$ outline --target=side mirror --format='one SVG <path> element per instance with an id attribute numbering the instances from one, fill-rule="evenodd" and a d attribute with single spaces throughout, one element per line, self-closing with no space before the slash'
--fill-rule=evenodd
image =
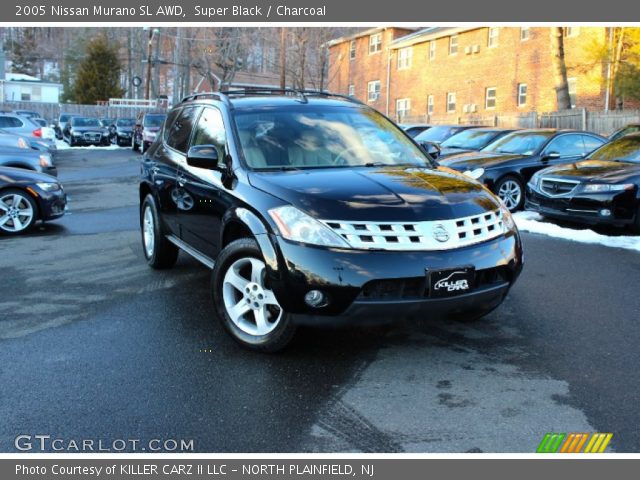
<path id="1" fill-rule="evenodd" d="M 543 160 L 559 159 L 561 157 L 560 153 L 559 153 L 555 151 L 550 151 L 552 152 L 548 152 L 544 155 Z"/>
<path id="2" fill-rule="evenodd" d="M 429 155 L 435 160 L 436 159 L 440 156 L 441 152 L 440 146 L 437 144 L 433 142 L 427 141 L 425 141 L 420 143 L 420 144 L 425 152 Z"/>
<path id="3" fill-rule="evenodd" d="M 222 170 L 219 166 L 219 156 L 216 147 L 212 145 L 198 145 L 190 148 L 187 154 L 187 164 L 194 167 L 212 170 Z"/>

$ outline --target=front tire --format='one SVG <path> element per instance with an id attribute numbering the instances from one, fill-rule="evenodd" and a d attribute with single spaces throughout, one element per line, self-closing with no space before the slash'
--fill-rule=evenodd
<path id="1" fill-rule="evenodd" d="M 498 181 L 495 186 L 495 192 L 507 208 L 512 212 L 514 212 L 521 209 L 524 203 L 524 188 L 522 182 L 517 178 L 513 176 L 506 176 Z"/>
<path id="2" fill-rule="evenodd" d="M 636 213 L 634 222 L 631 226 L 631 232 L 635 235 L 640 235 L 640 206 L 639 204 Z"/>
<path id="3" fill-rule="evenodd" d="M 226 331 L 242 346 L 251 350 L 265 352 L 276 352 L 284 348 L 293 338 L 296 328 L 291 316 L 281 308 L 273 292 L 269 287 L 264 260 L 256 240 L 249 238 L 243 238 L 230 243 L 219 255 L 212 274 L 212 291 L 214 304 L 220 320 Z"/>
<path id="4" fill-rule="evenodd" d="M 0 192 L 0 231 L 9 235 L 17 235 L 25 232 L 32 228 L 37 219 L 37 206 L 35 200 L 26 192 L 16 189 L 9 189 Z"/>
<path id="5" fill-rule="evenodd" d="M 179 252 L 178 248 L 166 238 L 166 233 L 159 215 L 157 205 L 153 196 L 149 193 L 143 201 L 140 212 L 140 221 L 143 251 L 148 264 L 155 269 L 163 269 L 170 268 L 175 265 Z"/>

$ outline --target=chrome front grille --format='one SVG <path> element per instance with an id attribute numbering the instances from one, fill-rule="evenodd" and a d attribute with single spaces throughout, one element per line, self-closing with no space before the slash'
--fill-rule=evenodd
<path id="1" fill-rule="evenodd" d="M 579 183 L 578 181 L 566 180 L 562 179 L 546 178 L 540 179 L 540 190 L 547 195 L 553 197 L 567 195 L 573 192 Z"/>
<path id="2" fill-rule="evenodd" d="M 417 222 L 363 222 L 332 220 L 324 220 L 323 223 L 347 241 L 353 248 L 404 251 L 448 250 L 478 243 L 495 238 L 503 233 L 502 214 L 497 210 L 478 215 L 454 219 Z"/>

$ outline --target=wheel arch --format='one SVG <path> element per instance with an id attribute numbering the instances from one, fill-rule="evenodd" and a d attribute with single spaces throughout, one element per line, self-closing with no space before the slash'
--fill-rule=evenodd
<path id="1" fill-rule="evenodd" d="M 233 241 L 242 238 L 254 238 L 257 242 L 267 265 L 272 271 L 277 271 L 277 256 L 273 245 L 269 237 L 267 228 L 257 215 L 246 208 L 239 207 L 228 210 L 222 218 L 219 243 L 221 249 Z"/>
<path id="2" fill-rule="evenodd" d="M 33 193 L 26 187 L 22 185 L 6 185 L 1 187 L 0 188 L 0 197 L 5 191 L 12 190 L 18 190 L 27 195 L 33 200 L 36 206 L 36 221 L 43 219 L 42 208 L 39 195 L 37 193 Z"/>

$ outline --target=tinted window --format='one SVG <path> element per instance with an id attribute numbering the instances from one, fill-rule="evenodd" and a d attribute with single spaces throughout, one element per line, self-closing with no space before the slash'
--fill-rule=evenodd
<path id="1" fill-rule="evenodd" d="M 589 153 L 590 152 L 591 152 L 602 145 L 605 141 L 599 138 L 588 135 L 582 135 L 585 148 L 585 152 Z"/>
<path id="2" fill-rule="evenodd" d="M 549 132 L 515 132 L 505 136 L 498 140 L 493 142 L 481 151 L 489 152 L 511 154 L 532 155 L 554 134 Z"/>
<path id="3" fill-rule="evenodd" d="M 0 116 L 0 128 L 16 128 L 21 127 L 23 126 L 23 122 L 21 122 L 18 118 L 6 116 Z"/>
<path id="4" fill-rule="evenodd" d="M 434 126 L 425 131 L 421 133 L 415 137 L 417 141 L 424 141 L 441 142 L 454 135 L 461 130 L 460 127 L 442 126 Z"/>
<path id="5" fill-rule="evenodd" d="M 171 147 L 181 152 L 186 153 L 188 148 L 189 141 L 193 127 L 199 108 L 193 107 L 189 107 L 182 110 L 176 120 L 171 126 L 167 140 L 167 144 Z M 146 120 L 150 116 L 145 116 L 145 126 L 146 124 Z"/>
<path id="6" fill-rule="evenodd" d="M 118 119 L 116 122 L 116 126 L 121 127 L 126 127 L 133 126 L 135 122 L 135 120 L 133 119 L 126 118 L 124 119 Z"/>
<path id="7" fill-rule="evenodd" d="M 75 117 L 71 119 L 71 122 L 72 126 L 81 127 L 100 127 L 101 125 L 98 119 L 92 118 L 85 118 Z"/>
<path id="8" fill-rule="evenodd" d="M 461 132 L 442 142 L 441 146 L 444 147 L 469 149 L 473 150 L 482 148 L 495 138 L 498 133 L 499 132 L 470 129 Z"/>
<path id="9" fill-rule="evenodd" d="M 164 124 L 163 137 L 164 142 L 167 143 L 169 135 L 171 132 L 171 128 L 173 125 L 173 123 L 181 111 L 181 109 L 176 108 L 169 113 L 166 120 Z"/>
<path id="10" fill-rule="evenodd" d="M 154 127 L 159 128 L 162 124 L 166 117 L 166 115 L 146 115 L 144 116 L 143 125 L 145 127 Z"/>
<path id="11" fill-rule="evenodd" d="M 551 141 L 547 147 L 545 152 L 558 152 L 562 157 L 582 155 L 585 151 L 584 143 L 581 135 L 570 134 L 568 135 L 562 135 Z"/>
<path id="12" fill-rule="evenodd" d="M 222 159 L 226 152 L 226 134 L 222 116 L 219 110 L 214 108 L 205 108 L 198 121 L 194 134 L 192 145 L 214 145 L 218 152 L 218 158 Z"/>
<path id="13" fill-rule="evenodd" d="M 591 160 L 619 160 L 635 162 L 640 162 L 640 137 L 634 135 L 633 137 L 624 137 L 606 144 L 587 157 Z"/>

